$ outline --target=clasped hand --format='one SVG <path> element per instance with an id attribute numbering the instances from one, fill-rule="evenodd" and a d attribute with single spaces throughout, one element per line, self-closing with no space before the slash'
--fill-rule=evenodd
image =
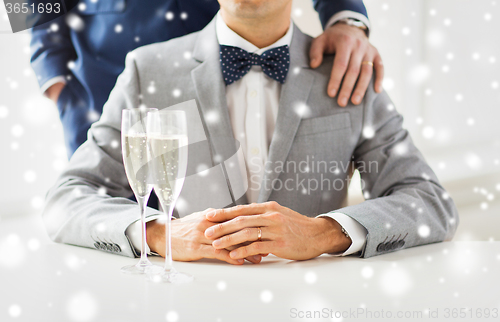
<path id="1" fill-rule="evenodd" d="M 260 262 L 264 256 L 270 253 L 282 258 L 293 260 L 305 260 L 313 258 L 325 253 L 333 253 L 345 251 L 351 245 L 351 239 L 341 232 L 341 226 L 334 220 L 328 217 L 312 218 L 300 214 L 275 202 L 271 201 L 259 204 L 241 205 L 225 209 L 209 209 L 189 215 L 172 223 L 172 254 L 174 260 L 183 261 L 191 261 L 206 258 L 213 258 L 237 265 L 243 264 L 245 259 L 255 264 Z M 165 242 L 164 227 L 159 229 L 157 222 L 148 223 L 148 243 L 152 250 L 164 256 L 165 252 Z M 261 240 L 258 232 L 261 228 Z"/>

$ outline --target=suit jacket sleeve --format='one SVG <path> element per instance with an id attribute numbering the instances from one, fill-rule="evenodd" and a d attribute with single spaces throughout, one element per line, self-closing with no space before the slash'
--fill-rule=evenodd
<path id="1" fill-rule="evenodd" d="M 140 90 L 133 52 L 127 56 L 125 69 L 118 79 L 103 110 L 103 114 L 100 120 L 92 125 L 88 133 L 88 140 L 74 153 L 67 170 L 63 172 L 53 188 L 48 193 L 45 208 L 43 212 L 43 221 L 49 236 L 55 241 L 85 247 L 98 248 L 99 242 L 114 246 L 104 250 L 127 256 L 137 256 L 134 248 L 125 233 L 129 225 L 139 219 L 139 209 L 138 204 L 128 199 L 133 194 L 127 180 L 123 164 L 121 152 L 121 109 L 140 107 Z M 148 208 L 146 216 L 157 214 L 156 210 Z"/>
<path id="2" fill-rule="evenodd" d="M 386 93 L 376 94 L 373 90 L 371 84 L 364 101 L 363 114 L 363 130 L 355 149 L 353 157 L 357 168 L 361 175 L 363 191 L 366 201 L 361 204 L 340 209 L 337 211 L 349 216 L 357 221 L 367 229 L 367 240 L 361 254 L 362 257 L 369 257 L 403 248 L 449 240 L 454 236 L 458 223 L 458 214 L 454 203 L 439 182 L 436 176 L 413 143 L 407 130 L 402 127 L 403 118 L 395 109 Z"/>
<path id="3" fill-rule="evenodd" d="M 76 59 L 76 54 L 71 39 L 70 30 L 64 19 L 67 16 L 62 16 L 49 23 L 42 24 L 31 29 L 31 35 L 32 35 L 30 47 L 31 55 L 31 65 L 37 77 L 40 87 L 42 87 L 48 81 L 58 76 L 64 76 L 70 73 L 67 66 L 69 61 Z M 49 31 L 51 24 L 57 25 L 57 31 Z"/>
<path id="4" fill-rule="evenodd" d="M 353 11 L 361 14 L 368 18 L 367 11 L 362 0 L 313 0 L 314 7 L 318 13 L 322 25 L 324 29 L 331 17 L 338 13 L 342 11 Z"/>

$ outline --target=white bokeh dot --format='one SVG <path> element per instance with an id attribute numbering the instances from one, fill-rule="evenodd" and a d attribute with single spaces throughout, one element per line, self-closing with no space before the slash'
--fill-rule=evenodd
<path id="1" fill-rule="evenodd" d="M 40 242 L 39 240 L 35 238 L 32 238 L 28 240 L 27 245 L 29 250 L 31 251 L 35 251 L 39 249 L 40 247 Z"/>
<path id="2" fill-rule="evenodd" d="M 31 206 L 35 209 L 40 209 L 42 208 L 44 204 L 44 200 L 43 198 L 39 196 L 36 196 L 31 199 Z"/>
<path id="3" fill-rule="evenodd" d="M 167 322 L 177 322 L 179 319 L 179 314 L 175 311 L 169 311 L 168 313 L 167 311 L 165 318 Z"/>
<path id="4" fill-rule="evenodd" d="M 174 19 L 174 13 L 170 11 L 168 11 L 167 13 L 166 11 L 165 18 L 166 20 L 170 21 Z"/>
<path id="5" fill-rule="evenodd" d="M 67 312 L 69 316 L 73 321 L 82 322 L 90 321 L 94 319 L 97 313 L 98 309 L 98 303 L 91 293 L 84 291 L 80 291 L 69 298 L 67 305 Z"/>
<path id="6" fill-rule="evenodd" d="M 24 133 L 24 128 L 23 126 L 19 124 L 16 124 L 12 126 L 11 130 L 11 134 L 15 137 L 21 137 Z"/>
<path id="7" fill-rule="evenodd" d="M 272 292 L 268 290 L 265 290 L 261 292 L 260 297 L 261 301 L 265 303 L 267 303 L 271 302 L 273 298 L 273 294 Z"/>
<path id="8" fill-rule="evenodd" d="M 374 128 L 370 126 L 365 126 L 365 128 L 363 130 L 363 136 L 368 139 L 370 139 L 374 137 L 375 133 Z"/>
<path id="9" fill-rule="evenodd" d="M 175 89 L 172 91 L 172 95 L 177 98 L 178 97 L 180 97 L 182 93 L 180 89 Z"/>
<path id="10" fill-rule="evenodd" d="M 294 8 L 293 14 L 297 17 L 301 17 L 303 14 L 303 10 L 300 8 L 296 8 L 295 10 Z"/>
<path id="11" fill-rule="evenodd" d="M 116 24 L 114 30 L 116 33 L 121 33 L 123 30 L 123 26 L 120 24 Z"/>
<path id="12" fill-rule="evenodd" d="M 219 291 L 222 291 L 226 289 L 227 287 L 227 283 L 224 281 L 219 281 L 216 286 Z"/>
<path id="13" fill-rule="evenodd" d="M 19 305 L 15 304 L 14 304 L 10 306 L 9 307 L 8 312 L 10 317 L 15 318 L 19 317 L 21 315 L 22 311 L 21 307 Z"/>
<path id="14" fill-rule="evenodd" d="M 156 90 L 155 83 L 153 82 L 151 82 L 148 87 L 147 89 L 148 93 L 153 94 L 157 91 Z"/>
<path id="15" fill-rule="evenodd" d="M 435 133 L 435 132 L 434 128 L 430 126 L 427 126 L 423 128 L 422 132 L 422 136 L 426 139 L 432 139 L 434 137 Z"/>
<path id="16" fill-rule="evenodd" d="M 2 119 L 6 118 L 9 114 L 9 109 L 5 106 L 0 106 L 0 119 Z"/>
<path id="17" fill-rule="evenodd" d="M 372 267 L 370 266 L 366 266 L 361 269 L 361 273 L 362 277 L 366 279 L 370 279 L 374 274 L 374 271 Z"/>
<path id="18" fill-rule="evenodd" d="M 66 22 L 69 27 L 73 30 L 77 32 L 78 32 L 82 31 L 85 27 L 85 23 L 83 19 L 80 16 L 73 13 L 70 13 L 66 15 Z"/>
<path id="19" fill-rule="evenodd" d="M 188 18 L 188 14 L 186 12 L 182 12 L 180 15 L 180 17 L 182 20 L 186 20 Z"/>
<path id="20" fill-rule="evenodd" d="M 412 288 L 413 284 L 410 274 L 406 271 L 396 266 L 394 266 L 382 272 L 379 282 L 380 282 L 380 286 L 383 292 L 390 296 L 399 297 L 408 292 Z"/>
<path id="21" fill-rule="evenodd" d="M 36 181 L 37 176 L 35 171 L 31 170 L 27 170 L 24 174 L 23 176 L 25 181 L 29 183 Z"/>
<path id="22" fill-rule="evenodd" d="M 419 236 L 423 238 L 427 238 L 430 234 L 430 230 L 429 226 L 425 225 L 421 225 L 420 227 L 419 225 L 418 232 Z"/>
<path id="23" fill-rule="evenodd" d="M 317 279 L 317 274 L 315 272 L 309 271 L 310 272 L 306 272 L 305 276 L 304 274 L 304 279 L 307 284 L 312 284 L 316 283 Z"/>
<path id="24" fill-rule="evenodd" d="M 391 78 L 385 78 L 383 81 L 383 86 L 385 90 L 390 91 L 395 88 L 395 83 L 393 79 Z"/>

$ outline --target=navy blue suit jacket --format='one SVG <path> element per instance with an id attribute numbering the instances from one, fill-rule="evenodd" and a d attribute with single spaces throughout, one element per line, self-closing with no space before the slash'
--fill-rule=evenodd
<path id="1" fill-rule="evenodd" d="M 69 157 L 86 139 L 87 131 L 92 123 L 98 119 L 119 74 L 123 71 L 126 54 L 139 46 L 167 40 L 200 30 L 211 20 L 219 9 L 218 0 L 104 0 L 93 2 L 89 0 L 82 0 L 79 5 L 68 14 L 55 20 L 32 29 L 31 62 L 41 86 L 56 76 L 65 76 L 68 83 L 61 93 L 58 103 L 58 107 L 64 130 L 66 144 Z M 343 10 L 348 10 L 367 15 L 363 0 L 312 0 L 324 26 L 332 15 Z M 51 24 L 57 24 L 58 28 L 50 29 Z"/>

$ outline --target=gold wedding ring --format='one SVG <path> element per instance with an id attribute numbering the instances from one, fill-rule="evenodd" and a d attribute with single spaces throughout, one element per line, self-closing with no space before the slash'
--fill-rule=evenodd
<path id="1" fill-rule="evenodd" d="M 362 65 L 369 65 L 373 67 L 374 66 L 373 62 L 368 61 L 364 61 L 363 60 Z"/>
<path id="2" fill-rule="evenodd" d="M 260 227 L 256 228 L 258 229 L 257 233 L 258 231 L 258 236 L 257 240 L 260 241 L 261 241 L 262 235 L 262 231 Z"/>

